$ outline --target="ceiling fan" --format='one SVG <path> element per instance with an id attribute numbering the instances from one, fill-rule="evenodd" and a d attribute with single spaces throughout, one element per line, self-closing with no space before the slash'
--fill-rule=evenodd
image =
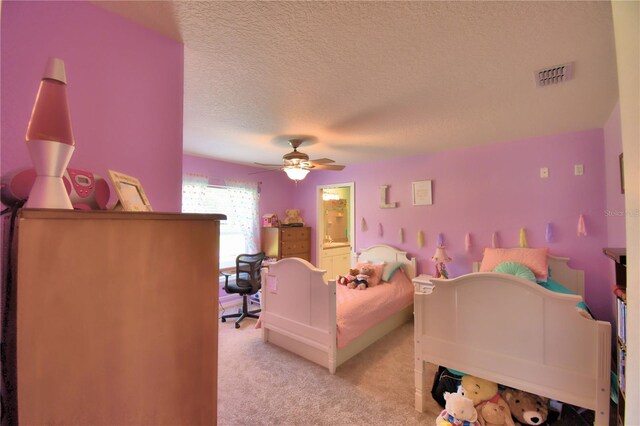
<path id="1" fill-rule="evenodd" d="M 274 164 L 254 163 L 261 166 L 278 168 L 284 171 L 291 180 L 298 181 L 304 179 L 310 170 L 330 170 L 339 171 L 344 169 L 345 165 L 330 164 L 336 161 L 327 158 L 323 158 L 314 160 L 310 160 L 308 155 L 296 149 L 304 142 L 304 139 L 298 138 L 293 138 L 288 141 L 293 150 L 282 157 L 284 164 Z"/>

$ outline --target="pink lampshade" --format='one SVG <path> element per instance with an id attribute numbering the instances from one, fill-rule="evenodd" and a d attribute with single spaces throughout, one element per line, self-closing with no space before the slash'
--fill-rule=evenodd
<path id="1" fill-rule="evenodd" d="M 445 246 L 438 246 L 435 253 L 432 257 L 432 261 L 433 260 L 437 262 L 450 262 L 452 259 L 448 256 L 444 247 Z"/>

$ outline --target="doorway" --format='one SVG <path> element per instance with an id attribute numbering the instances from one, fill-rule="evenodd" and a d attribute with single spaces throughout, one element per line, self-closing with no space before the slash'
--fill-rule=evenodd
<path id="1" fill-rule="evenodd" d="M 325 280 L 333 279 L 339 274 L 346 275 L 351 265 L 351 257 L 355 247 L 355 182 L 345 183 L 318 186 L 317 195 L 317 244 L 316 257 L 318 268 L 326 270 Z"/>

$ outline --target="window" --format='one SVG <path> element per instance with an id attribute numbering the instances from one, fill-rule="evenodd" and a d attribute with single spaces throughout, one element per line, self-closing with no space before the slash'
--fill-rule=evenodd
<path id="1" fill-rule="evenodd" d="M 208 179 L 203 182 L 185 178 L 183 184 L 182 209 L 183 213 L 219 213 L 227 215 L 227 220 L 220 222 L 220 253 L 219 258 L 220 268 L 234 267 L 237 255 L 243 253 L 253 253 L 257 251 L 259 233 L 258 222 L 258 207 L 257 184 L 230 182 L 230 186 L 213 186 L 206 183 Z"/>

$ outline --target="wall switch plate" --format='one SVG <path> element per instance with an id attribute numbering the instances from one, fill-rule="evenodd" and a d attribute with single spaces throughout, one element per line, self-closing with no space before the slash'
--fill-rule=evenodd
<path id="1" fill-rule="evenodd" d="M 574 172 L 576 176 L 580 176 L 583 175 L 584 171 L 584 168 L 582 164 L 577 164 L 575 165 L 574 166 Z"/>
<path id="2" fill-rule="evenodd" d="M 549 176 L 549 169 L 547 167 L 544 167 L 540 168 L 540 177 L 543 178 L 548 178 Z"/>

